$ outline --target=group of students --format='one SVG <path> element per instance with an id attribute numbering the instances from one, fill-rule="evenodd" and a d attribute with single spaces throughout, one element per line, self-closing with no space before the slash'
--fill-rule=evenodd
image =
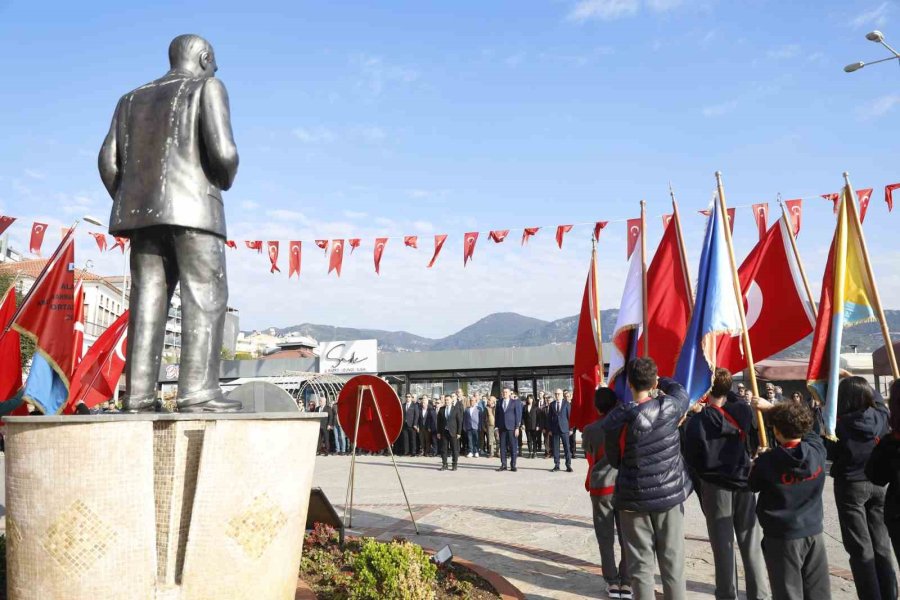
<path id="1" fill-rule="evenodd" d="M 583 446 L 590 466 L 585 486 L 590 495 L 603 575 L 610 598 L 654 599 L 654 562 L 658 563 L 665 599 L 685 599 L 684 503 L 695 490 L 706 520 L 715 568 L 715 598 L 738 599 L 735 540 L 744 569 L 747 600 L 829 600 L 831 596 L 827 555 L 823 535 L 823 496 L 828 458 L 832 461 L 835 500 L 842 536 L 859 598 L 867 600 L 897 599 L 897 584 L 890 547 L 900 557 L 900 379 L 890 387 L 890 412 L 865 379 L 851 376 L 842 380 L 838 390 L 836 440 L 824 440 L 814 430 L 815 418 L 807 403 L 793 399 L 777 403 L 732 392 L 732 375 L 725 369 L 716 369 L 708 397 L 692 406 L 684 388 L 672 379 L 658 377 L 656 363 L 650 357 L 631 360 L 625 372 L 634 401 L 621 404 L 611 388 L 599 387 L 593 399 L 600 417 L 583 431 Z M 771 449 L 759 450 L 752 442 L 756 407 L 775 436 Z M 616 563 L 614 539 L 619 538 L 621 559 Z"/>

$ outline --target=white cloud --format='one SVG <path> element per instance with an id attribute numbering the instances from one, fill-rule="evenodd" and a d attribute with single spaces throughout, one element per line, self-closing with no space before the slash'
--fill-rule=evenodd
<path id="1" fill-rule="evenodd" d="M 679 7 L 684 4 L 684 0 L 646 0 L 648 7 L 655 12 L 665 12 Z"/>
<path id="2" fill-rule="evenodd" d="M 892 110 L 900 103 L 900 94 L 888 94 L 875 99 L 858 109 L 858 113 L 861 119 L 866 120 L 873 120 L 883 116 Z"/>
<path id="3" fill-rule="evenodd" d="M 361 76 L 357 83 L 357 87 L 376 97 L 381 95 L 388 87 L 396 85 L 407 85 L 416 81 L 419 77 L 419 72 L 410 67 L 386 63 L 382 57 L 362 54 L 354 57 L 350 60 L 360 71 Z"/>
<path id="4" fill-rule="evenodd" d="M 253 210 L 259 208 L 259 203 L 250 200 L 246 200 L 241 202 L 241 207 L 245 210 Z"/>
<path id="5" fill-rule="evenodd" d="M 354 135 L 370 143 L 379 143 L 385 141 L 387 137 L 387 133 L 383 128 L 376 126 L 364 126 L 362 127 L 358 127 L 354 129 Z"/>
<path id="6" fill-rule="evenodd" d="M 292 131 L 293 135 L 302 142 L 311 144 L 318 143 L 329 143 L 335 141 L 336 135 L 330 129 L 322 127 L 313 127 L 311 128 L 299 127 Z"/>
<path id="7" fill-rule="evenodd" d="M 850 21 L 851 26 L 855 28 L 860 28 L 869 25 L 882 26 L 886 24 L 888 14 L 892 7 L 890 2 L 885 1 L 878 5 L 853 17 Z"/>
<path id="8" fill-rule="evenodd" d="M 46 178 L 46 174 L 36 169 L 25 169 L 24 174 L 28 177 L 33 179 L 42 180 Z"/>
<path id="9" fill-rule="evenodd" d="M 412 223 L 413 228 L 420 232 L 427 233 L 432 233 L 435 229 L 434 225 L 428 221 L 419 220 Z"/>
<path id="10" fill-rule="evenodd" d="M 734 111 L 737 108 L 738 104 L 737 100 L 731 100 L 719 104 L 706 106 L 702 108 L 702 115 L 709 118 L 715 117 L 719 117 Z"/>
<path id="11" fill-rule="evenodd" d="M 639 8 L 639 4 L 638 0 L 580 0 L 573 8 L 568 15 L 568 19 L 573 21 L 580 22 L 597 19 L 602 20 L 613 20 L 636 15 Z"/>
<path id="12" fill-rule="evenodd" d="M 274 209 L 266 212 L 267 215 L 280 221 L 284 221 L 305 223 L 309 223 L 310 221 L 302 212 L 285 209 Z"/>
<path id="13" fill-rule="evenodd" d="M 345 217 L 351 219 L 362 219 L 368 216 L 368 213 L 364 212 L 348 210 L 343 210 L 342 212 Z"/>
<path id="14" fill-rule="evenodd" d="M 799 44 L 790 44 L 769 50 L 766 54 L 768 58 L 777 60 L 790 59 L 797 57 L 799 55 L 801 48 Z"/>

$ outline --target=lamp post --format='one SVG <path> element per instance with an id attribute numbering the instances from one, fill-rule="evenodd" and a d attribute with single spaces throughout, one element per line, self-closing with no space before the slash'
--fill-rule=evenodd
<path id="1" fill-rule="evenodd" d="M 854 72 L 866 66 L 872 65 L 888 61 L 896 60 L 900 60 L 900 54 L 884 40 L 884 36 L 882 32 L 875 30 L 865 35 L 867 40 L 880 44 L 890 51 L 892 56 L 867 63 L 861 61 L 849 64 L 844 67 L 844 71 L 848 73 Z"/>

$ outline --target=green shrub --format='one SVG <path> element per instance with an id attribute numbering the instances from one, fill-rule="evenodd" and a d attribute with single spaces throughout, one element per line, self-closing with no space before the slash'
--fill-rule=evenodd
<path id="1" fill-rule="evenodd" d="M 407 541 L 396 541 L 389 543 L 380 543 L 372 539 L 365 539 L 352 563 L 353 577 L 349 585 L 349 596 L 351 600 L 433 600 L 435 596 L 434 583 L 436 579 L 437 569 L 422 548 Z"/>

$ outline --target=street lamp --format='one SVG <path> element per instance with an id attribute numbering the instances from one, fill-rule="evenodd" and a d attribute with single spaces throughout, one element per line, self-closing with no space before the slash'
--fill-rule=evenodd
<path id="1" fill-rule="evenodd" d="M 861 61 L 849 64 L 844 67 L 844 71 L 848 73 L 854 72 L 866 66 L 880 63 L 888 61 L 900 59 L 900 54 L 895 49 L 885 42 L 883 33 L 877 30 L 867 33 L 865 39 L 880 44 L 891 52 L 893 56 L 867 63 Z"/>
<path id="2" fill-rule="evenodd" d="M 81 218 L 86 222 L 98 226 L 102 227 L 106 227 L 98 218 L 88 215 L 86 215 Z"/>

